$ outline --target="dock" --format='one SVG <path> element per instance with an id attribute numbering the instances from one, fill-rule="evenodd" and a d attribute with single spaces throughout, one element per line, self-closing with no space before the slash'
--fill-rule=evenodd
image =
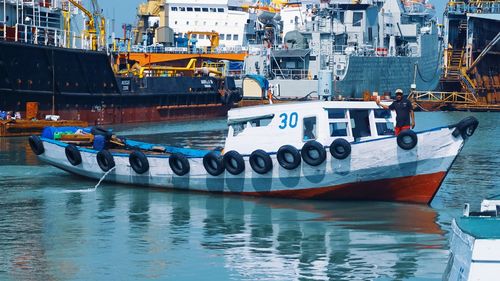
<path id="1" fill-rule="evenodd" d="M 14 119 L 10 120 L 0 120 L 0 137 L 10 137 L 27 136 L 35 134 L 40 134 L 44 128 L 49 126 L 58 127 L 72 126 L 81 127 L 87 127 L 88 123 L 84 121 L 74 120 L 60 120 L 56 121 L 44 120 L 33 120 Z"/>

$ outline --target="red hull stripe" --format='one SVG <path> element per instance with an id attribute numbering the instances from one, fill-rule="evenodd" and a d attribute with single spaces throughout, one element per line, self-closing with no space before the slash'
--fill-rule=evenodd
<path id="1" fill-rule="evenodd" d="M 264 192 L 244 192 L 245 195 L 264 196 L 289 198 L 304 199 L 343 200 L 363 200 L 386 201 L 393 201 L 417 203 L 430 203 L 446 174 L 445 172 L 437 172 L 437 173 L 404 177 L 362 182 L 350 183 L 333 186 L 307 189 L 287 190 Z"/>

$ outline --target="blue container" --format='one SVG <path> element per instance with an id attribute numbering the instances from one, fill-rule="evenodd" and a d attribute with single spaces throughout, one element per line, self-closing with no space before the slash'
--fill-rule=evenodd
<path id="1" fill-rule="evenodd" d="M 99 135 L 95 135 L 93 145 L 93 149 L 99 151 L 103 150 L 105 147 L 106 142 L 105 137 L 106 136 Z"/>
<path id="2" fill-rule="evenodd" d="M 45 127 L 42 132 L 41 136 L 44 138 L 50 139 L 54 139 L 54 134 L 58 132 L 62 132 L 75 133 L 78 129 L 82 129 L 79 127 L 71 127 L 67 126 L 69 127 Z"/>

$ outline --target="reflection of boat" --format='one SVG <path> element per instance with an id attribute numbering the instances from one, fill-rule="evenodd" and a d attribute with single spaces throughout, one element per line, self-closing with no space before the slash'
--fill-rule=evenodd
<path id="1" fill-rule="evenodd" d="M 218 151 L 207 151 L 156 145 L 112 138 L 110 132 L 94 128 L 93 133 L 99 135 L 99 142 L 79 147 L 51 139 L 51 133 L 43 134 L 43 138 L 32 136 L 30 140 L 33 150 L 42 161 L 72 173 L 96 179 L 103 178 L 113 182 L 172 188 L 251 195 L 309 199 L 377 200 L 429 203 L 436 193 L 447 172 L 468 138 L 473 134 L 478 122 L 474 117 L 468 117 L 457 124 L 416 133 L 410 130 L 401 132 L 396 138 L 393 134 L 394 113 L 381 109 L 373 102 L 309 102 L 244 108 L 230 111 L 228 119 L 229 128 L 223 155 Z"/>
<path id="2" fill-rule="evenodd" d="M 464 216 L 454 219 L 452 225 L 452 234 L 450 243 L 451 247 L 451 253 L 448 265 L 443 280 L 497 280 L 500 273 L 500 241 L 500 200 L 482 200 L 480 212 L 471 212 L 469 208 L 469 204 L 466 204 L 464 211 Z"/>
<path id="3" fill-rule="evenodd" d="M 265 271 L 271 280 L 294 280 L 298 276 L 308 276 L 304 279 L 323 280 L 323 276 L 333 276 L 342 280 L 375 280 L 383 276 L 391 280 L 397 280 L 403 271 L 406 277 L 416 276 L 424 279 L 431 274 L 438 276 L 440 268 L 424 257 L 434 251 L 444 252 L 446 241 L 439 226 L 435 221 L 436 212 L 426 206 L 379 203 L 364 204 L 345 202 L 334 204 L 327 202 L 293 202 L 273 199 L 259 198 L 204 197 L 207 202 L 199 202 L 191 195 L 174 193 L 175 202 L 190 202 L 184 204 L 184 214 L 197 214 L 183 225 L 202 225 L 204 237 L 199 240 L 205 249 L 223 251 L 224 263 L 231 269 L 246 275 L 251 274 L 249 279 L 257 280 L 260 272 Z M 403 215 L 413 213 L 416 220 L 409 222 Z M 192 200 L 180 199 L 186 196 L 190 196 Z M 178 203 L 173 207 L 179 209 L 182 203 Z M 350 269 L 345 271 L 338 268 Z"/>

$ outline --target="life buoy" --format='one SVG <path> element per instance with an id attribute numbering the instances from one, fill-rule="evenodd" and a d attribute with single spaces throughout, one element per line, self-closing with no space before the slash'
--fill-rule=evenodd
<path id="1" fill-rule="evenodd" d="M 333 141 L 329 149 L 332 156 L 333 157 L 340 160 L 347 158 L 350 155 L 351 151 L 351 145 L 347 140 L 340 138 L 338 138 Z"/>
<path id="2" fill-rule="evenodd" d="M 35 135 L 33 135 L 28 138 L 29 144 L 32 150 L 35 154 L 36 155 L 40 155 L 44 153 L 44 147 L 43 143 L 39 137 Z"/>
<path id="3" fill-rule="evenodd" d="M 129 163 L 134 171 L 138 174 L 142 174 L 148 171 L 149 169 L 149 162 L 145 154 L 138 150 L 134 150 L 129 156 Z"/>
<path id="4" fill-rule="evenodd" d="M 209 174 L 213 176 L 217 176 L 224 172 L 223 158 L 217 153 L 213 151 L 212 151 L 208 153 L 203 157 L 203 163 L 204 167 Z"/>
<path id="5" fill-rule="evenodd" d="M 74 166 L 76 166 L 82 163 L 82 159 L 81 154 L 77 147 L 75 145 L 71 144 L 70 144 L 66 146 L 65 151 L 66 157 L 69 162 Z"/>
<path id="6" fill-rule="evenodd" d="M 418 140 L 417 136 L 415 132 L 411 130 L 403 130 L 397 137 L 397 143 L 399 147 L 405 150 L 410 150 L 414 148 L 417 144 Z"/>
<path id="7" fill-rule="evenodd" d="M 189 173 L 190 169 L 190 165 L 188 160 L 184 155 L 177 153 L 173 153 L 169 158 L 169 165 L 172 170 L 176 175 L 181 176 L 185 175 L 185 174 Z"/>
<path id="8" fill-rule="evenodd" d="M 284 145 L 278 150 L 277 155 L 277 159 L 279 164 L 284 168 L 290 170 L 292 170 L 296 168 L 300 165 L 301 161 L 301 157 L 299 151 L 294 147 L 290 145 Z"/>
<path id="9" fill-rule="evenodd" d="M 91 129 L 91 133 L 94 135 L 100 135 L 104 136 L 106 140 L 110 140 L 112 136 L 112 132 L 103 128 L 99 127 L 92 127 Z"/>
<path id="10" fill-rule="evenodd" d="M 96 157 L 97 161 L 98 164 L 102 171 L 106 172 L 115 167 L 115 163 L 113 155 L 107 150 L 102 150 L 98 152 Z"/>
<path id="11" fill-rule="evenodd" d="M 457 129 L 458 131 L 464 140 L 472 136 L 478 126 L 479 122 L 475 117 L 471 116 L 469 116 L 460 121 L 456 126 L 455 132 Z M 458 135 L 458 133 L 453 132 L 453 134 L 456 138 Z"/>
<path id="12" fill-rule="evenodd" d="M 322 144 L 316 141 L 312 140 L 307 142 L 303 145 L 301 152 L 302 159 L 308 164 L 312 166 L 317 166 L 321 164 L 325 161 L 326 157 L 326 152 Z"/>
<path id="13" fill-rule="evenodd" d="M 245 163 L 243 157 L 236 151 L 232 150 L 224 154 L 223 159 L 224 166 L 228 172 L 234 175 L 237 175 L 241 173 L 245 170 Z"/>
<path id="14" fill-rule="evenodd" d="M 249 158 L 249 162 L 251 166 L 254 171 L 260 174 L 265 174 L 272 170 L 273 166 L 271 157 L 263 150 L 259 149 L 251 153 L 251 154 Z"/>

